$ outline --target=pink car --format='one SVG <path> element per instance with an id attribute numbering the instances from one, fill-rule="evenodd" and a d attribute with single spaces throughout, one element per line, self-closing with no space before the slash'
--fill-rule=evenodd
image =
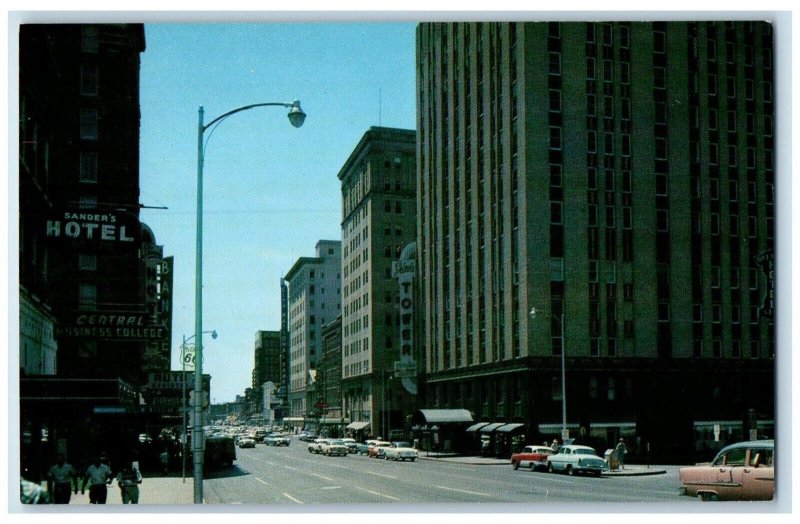
<path id="1" fill-rule="evenodd" d="M 690 496 L 696 496 L 705 501 L 728 500 L 773 500 L 775 490 L 774 465 L 774 440 L 762 440 L 737 443 L 723 448 L 710 464 L 699 464 L 695 466 L 680 468 L 679 477 L 681 483 L 680 494 Z"/>

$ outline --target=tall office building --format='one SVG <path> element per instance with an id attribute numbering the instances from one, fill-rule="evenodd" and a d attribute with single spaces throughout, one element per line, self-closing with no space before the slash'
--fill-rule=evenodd
<path id="1" fill-rule="evenodd" d="M 772 257 L 774 238 L 773 37 L 768 22 L 424 23 L 417 31 L 418 103 L 418 262 L 424 321 L 425 402 L 428 407 L 470 408 L 482 420 L 519 421 L 532 439 L 561 435 L 563 405 L 570 433 L 600 445 L 622 434 L 659 450 L 687 450 L 752 433 L 773 435 L 774 391 L 774 345 Z M 562 355 L 566 374 L 566 402 L 562 403 Z"/>
<path id="2" fill-rule="evenodd" d="M 415 239 L 416 229 L 415 183 L 415 131 L 372 126 L 364 135 L 338 174 L 342 190 L 342 306 L 342 388 L 345 412 L 351 421 L 369 422 L 372 434 L 388 437 L 391 429 L 403 430 L 404 416 L 414 404 L 414 399 L 401 382 L 393 376 L 393 365 L 400 357 L 398 285 L 392 270 L 404 247 Z"/>
<path id="3" fill-rule="evenodd" d="M 341 241 L 321 240 L 316 244 L 316 257 L 300 257 L 284 277 L 288 287 L 288 309 L 290 364 L 289 389 L 289 398 L 291 414 L 295 418 L 307 415 L 315 402 L 314 395 L 314 384 L 317 371 L 317 365 L 322 355 L 322 327 L 336 318 L 341 312 Z"/>
<path id="4" fill-rule="evenodd" d="M 254 367 L 252 373 L 252 389 L 257 392 L 259 400 L 259 406 L 262 412 L 271 408 L 263 405 L 263 387 L 267 382 L 271 382 L 277 387 L 281 382 L 283 362 L 281 351 L 281 331 L 257 331 L 255 335 L 254 352 Z M 275 392 L 270 392 L 273 397 Z"/>
<path id="5" fill-rule="evenodd" d="M 139 223 L 139 59 L 146 46 L 142 24 L 22 24 L 19 31 L 19 243 L 21 340 L 20 425 L 25 438 L 21 443 L 22 466 L 31 480 L 38 480 L 57 452 L 65 452 L 75 464 L 102 447 L 112 454 L 137 427 L 132 416 L 140 411 L 138 391 L 151 371 L 169 369 L 169 319 L 162 315 L 169 307 L 160 287 L 167 282 L 163 269 L 171 266 L 171 259 L 164 259 L 150 229 Z"/>

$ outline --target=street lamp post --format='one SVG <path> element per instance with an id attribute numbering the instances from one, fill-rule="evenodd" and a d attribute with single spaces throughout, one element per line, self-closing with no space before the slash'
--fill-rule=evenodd
<path id="1" fill-rule="evenodd" d="M 195 423 L 192 433 L 192 441 L 194 465 L 194 504 L 203 504 L 203 455 L 204 447 L 203 442 L 202 405 L 199 401 L 202 397 L 202 248 L 203 184 L 204 150 L 203 138 L 205 131 L 233 114 L 258 107 L 275 106 L 289 108 L 288 118 L 294 127 L 302 126 L 306 116 L 300 106 L 300 102 L 296 100 L 291 103 L 260 103 L 243 106 L 227 112 L 204 125 L 204 108 L 200 106 L 198 112 L 197 153 L 197 198 L 196 237 L 195 310 L 196 365 L 194 390 L 197 401 L 194 407 Z"/>
<path id="2" fill-rule="evenodd" d="M 181 450 L 182 462 L 182 479 L 185 483 L 186 475 L 186 452 L 185 443 L 187 431 L 187 418 L 186 395 L 186 358 L 184 354 L 187 342 L 195 338 L 195 335 L 191 335 L 188 339 L 184 334 L 181 347 L 182 379 L 182 419 L 183 425 L 181 438 L 182 452 Z M 204 331 L 203 334 L 210 333 L 213 339 L 216 339 L 218 335 L 215 329 L 210 331 Z"/>
<path id="3" fill-rule="evenodd" d="M 563 305 L 562 307 L 562 311 L 559 319 L 561 340 L 561 386 L 562 408 L 562 441 L 567 430 L 566 415 L 566 398 L 565 375 L 565 358 L 566 346 L 564 324 L 564 316 Z M 538 312 L 534 306 L 529 313 L 532 320 L 535 319 Z M 555 319 L 556 317 L 550 314 L 551 318 Z"/>

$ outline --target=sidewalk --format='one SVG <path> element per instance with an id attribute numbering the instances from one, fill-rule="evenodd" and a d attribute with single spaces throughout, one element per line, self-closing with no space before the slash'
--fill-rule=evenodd
<path id="1" fill-rule="evenodd" d="M 166 477 L 145 477 L 139 487 L 140 492 L 139 505 L 180 505 L 193 504 L 194 498 L 194 485 L 192 476 L 187 476 L 184 484 L 182 476 L 170 476 Z M 115 482 L 108 488 L 107 505 L 122 505 L 120 491 Z M 70 501 L 70 505 L 89 505 L 88 489 L 83 496 L 79 491 L 77 495 L 73 494 Z"/>
<path id="2" fill-rule="evenodd" d="M 493 457 L 471 456 L 458 455 L 451 453 L 442 453 L 419 451 L 419 460 L 427 460 L 474 465 L 495 465 L 511 467 L 510 459 L 505 459 Z M 666 474 L 666 468 L 662 466 L 626 465 L 624 470 L 608 471 L 604 471 L 601 475 L 611 477 L 634 476 L 655 475 Z"/>

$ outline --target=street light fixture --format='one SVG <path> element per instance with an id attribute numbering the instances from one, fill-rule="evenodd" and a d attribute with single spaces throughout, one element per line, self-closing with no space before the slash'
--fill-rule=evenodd
<path id="1" fill-rule="evenodd" d="M 204 122 L 204 111 L 203 106 L 199 107 L 198 114 L 199 120 L 197 138 L 197 203 L 196 234 L 195 313 L 196 364 L 194 389 L 196 400 L 202 398 L 202 263 L 202 240 L 204 145 L 203 139 L 205 131 L 233 114 L 258 107 L 275 106 L 289 108 L 288 118 L 292 126 L 298 128 L 303 125 L 306 115 L 303 111 L 298 100 L 288 103 L 275 102 L 251 104 L 234 109 L 223 114 L 206 124 Z M 193 407 L 195 418 L 195 425 L 192 432 L 192 441 L 194 465 L 194 504 L 203 504 L 203 444 L 202 403 L 197 401 Z"/>
<path id="2" fill-rule="evenodd" d="M 195 335 L 191 335 L 188 339 L 184 334 L 181 349 L 182 379 L 182 419 L 183 425 L 181 439 L 182 449 L 181 453 L 182 459 L 182 479 L 185 483 L 186 473 L 186 455 L 185 442 L 187 431 L 187 418 L 186 395 L 186 358 L 184 354 L 187 342 L 195 338 Z M 210 332 L 212 339 L 216 339 L 218 335 L 215 329 L 210 331 L 203 331 L 204 335 Z M 195 354 L 195 362 L 196 360 L 196 352 Z"/>
<path id="3" fill-rule="evenodd" d="M 559 319 L 561 336 L 561 386 L 562 408 L 562 441 L 567 430 L 566 418 L 566 399 L 565 376 L 565 355 L 566 349 L 564 325 L 564 311 L 562 306 L 561 314 Z M 530 314 L 531 319 L 534 320 L 538 312 L 535 307 L 532 307 Z M 550 314 L 551 318 L 555 319 L 556 317 Z"/>

